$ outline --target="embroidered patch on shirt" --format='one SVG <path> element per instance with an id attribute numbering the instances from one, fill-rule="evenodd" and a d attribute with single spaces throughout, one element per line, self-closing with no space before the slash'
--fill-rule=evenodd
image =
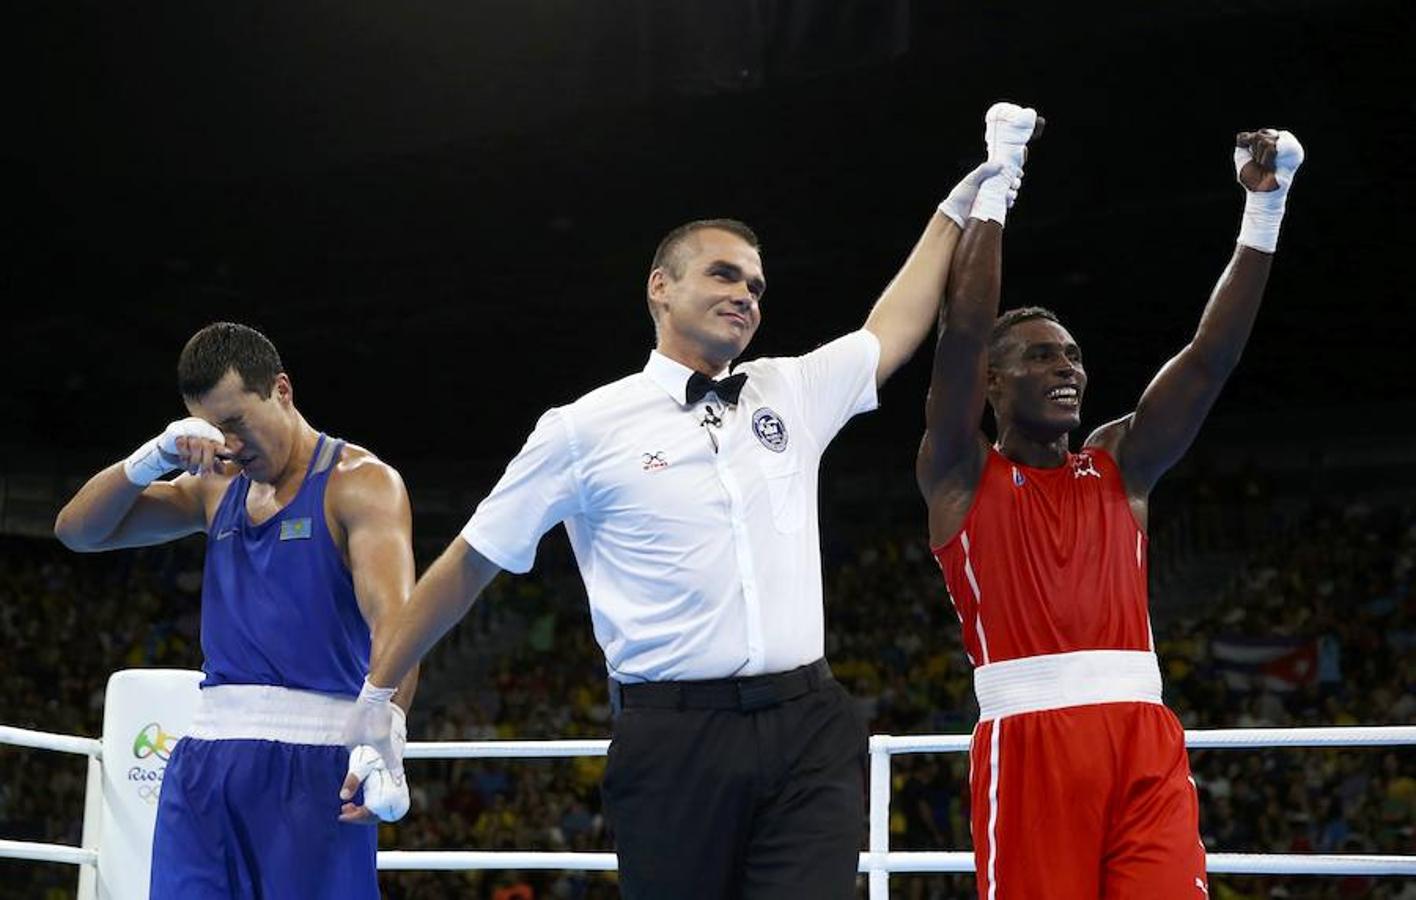
<path id="1" fill-rule="evenodd" d="M 669 464 L 664 455 L 664 451 L 657 451 L 653 452 L 646 452 L 641 455 L 642 468 L 646 471 L 654 471 L 666 468 Z"/>
<path id="2" fill-rule="evenodd" d="M 312 520 L 309 516 L 281 521 L 280 536 L 280 541 L 311 539 L 312 535 Z"/>
<path id="3" fill-rule="evenodd" d="M 763 407 L 754 412 L 752 418 L 752 425 L 754 432 L 761 443 L 768 449 L 777 453 L 781 453 L 786 449 L 788 441 L 787 431 L 784 423 L 778 415 L 770 409 Z"/>
<path id="4" fill-rule="evenodd" d="M 1099 479 L 1103 476 L 1095 467 L 1095 463 L 1092 457 L 1089 453 L 1083 452 L 1073 456 L 1072 462 L 1074 478 L 1079 478 L 1087 476 L 1095 477 Z"/>

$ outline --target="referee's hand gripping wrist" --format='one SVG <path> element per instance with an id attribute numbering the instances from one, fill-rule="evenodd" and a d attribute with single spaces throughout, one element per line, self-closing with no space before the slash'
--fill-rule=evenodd
<path id="1" fill-rule="evenodd" d="M 951 191 L 938 207 L 939 213 L 951 220 L 961 229 L 965 227 L 980 188 L 989 178 L 1001 172 L 1005 166 L 1000 162 L 984 162 L 968 173 Z M 1009 190 L 1009 206 L 1016 199 L 1018 183 L 1014 183 Z"/>
<path id="2" fill-rule="evenodd" d="M 347 822 L 396 821 L 406 814 L 410 804 L 409 790 L 403 766 L 403 754 L 406 743 L 406 718 L 403 710 L 390 702 L 397 688 L 379 688 L 366 680 L 347 720 L 343 736 L 344 744 L 351 749 L 348 771 L 339 796 L 344 803 L 340 819 Z M 362 783 L 364 793 L 362 806 L 355 806 L 350 802 Z"/>
<path id="3" fill-rule="evenodd" d="M 350 711 L 343 733 L 343 745 L 352 750 L 361 745 L 369 745 L 386 760 L 394 760 L 393 728 L 394 706 L 391 702 L 397 688 L 383 688 L 373 685 L 366 680 Z M 397 755 L 398 765 L 401 770 L 401 751 Z"/>

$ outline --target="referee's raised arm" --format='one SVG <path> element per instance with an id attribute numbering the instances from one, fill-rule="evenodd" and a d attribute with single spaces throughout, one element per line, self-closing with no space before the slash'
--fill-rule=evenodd
<path id="1" fill-rule="evenodd" d="M 864 325 L 881 342 L 876 374 L 876 387 L 880 386 L 915 353 L 939 316 L 955 249 L 981 184 L 1002 169 L 1000 164 L 986 162 L 969 172 L 954 188 L 931 217 L 913 250 L 873 307 Z"/>

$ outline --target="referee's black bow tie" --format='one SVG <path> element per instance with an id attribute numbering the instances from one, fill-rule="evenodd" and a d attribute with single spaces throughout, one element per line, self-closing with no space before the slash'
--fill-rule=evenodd
<path id="1" fill-rule="evenodd" d="M 744 373 L 733 374 L 720 380 L 715 380 L 695 371 L 688 379 L 686 391 L 686 403 L 691 404 L 696 403 L 712 390 L 725 403 L 735 405 L 748 376 Z"/>

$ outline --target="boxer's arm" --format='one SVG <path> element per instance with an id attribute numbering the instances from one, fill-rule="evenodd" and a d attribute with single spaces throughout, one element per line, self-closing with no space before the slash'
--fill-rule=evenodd
<path id="1" fill-rule="evenodd" d="M 207 522 L 205 497 L 212 484 L 224 485 L 229 479 L 221 473 L 225 467 L 216 455 L 224 447 L 220 441 L 181 437 L 175 439 L 175 456 L 171 467 L 187 470 L 174 481 L 141 484 L 133 482 L 133 457 L 105 468 L 88 480 L 60 511 L 55 522 L 55 536 L 67 547 L 82 553 L 158 544 L 206 530 Z"/>
<path id="2" fill-rule="evenodd" d="M 406 606 L 415 582 L 415 570 L 411 541 L 411 508 L 406 488 L 398 472 L 375 457 L 366 456 L 341 469 L 330 485 L 331 509 L 345 531 L 348 558 L 357 601 L 375 643 L 393 621 L 394 613 Z M 398 683 L 395 701 L 405 712 L 410 708 L 417 681 L 416 664 Z"/>
<path id="3" fill-rule="evenodd" d="M 987 442 L 979 431 L 988 381 L 988 347 L 1001 298 L 1001 246 L 1004 223 L 1019 186 L 1028 145 L 1041 134 L 1046 121 L 1032 109 L 1001 101 L 992 105 L 985 115 L 985 139 L 989 162 L 978 171 L 985 171 L 966 215 L 964 228 L 952 265 L 937 340 L 926 409 L 926 430 L 916 458 L 916 481 L 927 504 L 931 543 L 937 546 L 952 538 L 966 516 L 987 456 Z"/>
<path id="4" fill-rule="evenodd" d="M 1122 469 L 1129 492 L 1134 496 L 1147 496 L 1161 476 L 1180 459 L 1196 437 L 1203 422 L 1237 364 L 1256 319 L 1272 263 L 1272 255 L 1239 245 L 1210 296 L 1193 339 L 1163 366 L 1143 392 L 1134 414 L 1100 429 L 1086 443 L 1110 448 Z"/>
<path id="5" fill-rule="evenodd" d="M 1281 142 L 1278 133 L 1246 133 L 1239 136 L 1242 160 L 1235 160 L 1239 180 L 1249 194 L 1245 225 L 1232 257 L 1211 294 L 1192 340 L 1159 371 L 1144 391 L 1133 415 L 1100 428 L 1086 443 L 1111 448 L 1122 469 L 1130 495 L 1144 498 L 1163 474 L 1178 461 L 1191 444 L 1228 378 L 1237 366 L 1256 319 L 1269 276 L 1284 196 L 1263 196 L 1286 191 L 1302 158 L 1302 148 L 1290 135 Z M 1250 228 L 1250 207 L 1274 206 L 1277 200 L 1277 218 L 1266 223 L 1266 234 L 1255 234 Z"/>
<path id="6" fill-rule="evenodd" d="M 986 398 L 988 342 L 1000 301 L 1002 225 L 994 220 L 970 219 L 957 251 L 940 325 L 926 405 L 926 430 L 916 461 L 917 482 L 929 508 L 931 540 L 939 544 L 955 531 L 954 506 L 941 494 L 956 494 L 959 487 L 973 488 L 983 461 L 979 429 Z"/>
<path id="7" fill-rule="evenodd" d="M 411 508 L 405 486 L 397 471 L 370 454 L 343 461 L 330 481 L 327 502 L 344 535 L 347 556 L 358 605 L 375 641 L 391 621 L 395 612 L 406 604 L 414 583 L 414 564 L 411 543 Z M 399 681 L 393 702 L 406 713 L 416 690 L 418 671 L 416 665 Z M 338 820 L 348 824 L 370 824 L 379 818 L 374 810 L 344 801 Z M 352 797 L 359 786 L 360 777 L 348 773 L 343 789 Z M 383 764 L 401 770 L 401 759 L 382 759 Z M 392 752 L 401 753 L 401 737 Z"/>

